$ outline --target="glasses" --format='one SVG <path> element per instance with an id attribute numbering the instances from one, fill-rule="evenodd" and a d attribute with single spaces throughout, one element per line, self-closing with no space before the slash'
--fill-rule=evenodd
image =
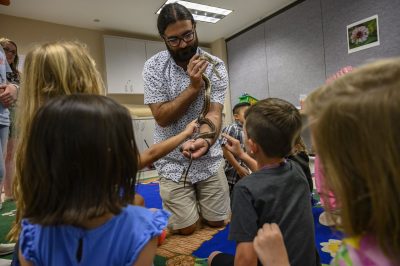
<path id="1" fill-rule="evenodd" d="M 187 43 L 191 42 L 194 38 L 195 34 L 195 30 L 192 28 L 193 29 L 189 32 L 185 34 L 181 37 L 175 36 L 168 37 L 164 37 L 164 39 L 168 42 L 170 46 L 175 47 L 179 46 L 182 40 L 183 41 L 186 43 Z"/>
<path id="2" fill-rule="evenodd" d="M 15 56 L 17 52 L 15 51 L 17 50 L 12 50 L 6 47 L 2 49 L 7 53 L 9 53 Z"/>

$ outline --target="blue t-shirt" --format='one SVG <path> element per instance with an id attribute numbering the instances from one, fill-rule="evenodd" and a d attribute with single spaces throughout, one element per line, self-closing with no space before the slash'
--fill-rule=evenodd
<path id="1" fill-rule="evenodd" d="M 20 250 L 25 259 L 32 262 L 35 266 L 44 265 L 111 265 L 133 265 L 144 247 L 152 238 L 161 234 L 168 222 L 169 213 L 163 210 L 158 210 L 154 212 L 142 207 L 134 206 L 130 205 L 122 210 L 120 214 L 115 216 L 104 224 L 97 228 L 88 230 L 69 225 L 53 226 L 43 226 L 36 224 L 31 224 L 26 218 L 22 222 L 22 231 L 20 237 Z M 80 250 L 81 255 L 80 263 L 77 258 L 78 250 Z"/>

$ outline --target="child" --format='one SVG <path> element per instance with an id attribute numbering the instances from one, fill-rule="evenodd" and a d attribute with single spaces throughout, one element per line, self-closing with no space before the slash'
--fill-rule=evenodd
<path id="1" fill-rule="evenodd" d="M 400 59 L 389 59 L 380 61 L 361 67 L 329 84 L 322 87 L 312 93 L 306 100 L 306 113 L 310 116 L 312 136 L 323 166 L 325 175 L 324 185 L 336 195 L 337 204 L 342 208 L 339 214 L 341 220 L 339 225 L 343 230 L 346 236 L 331 265 L 368 265 L 372 266 L 391 265 L 400 265 L 400 214 L 399 210 L 400 202 L 400 180 L 399 176 L 400 154 L 400 127 L 398 122 L 400 115 Z"/>
<path id="2" fill-rule="evenodd" d="M 244 127 L 246 150 L 256 161 L 258 165 L 258 171 L 254 172 L 236 184 L 233 193 L 232 215 L 229 235 L 229 239 L 237 241 L 236 253 L 234 257 L 229 255 L 215 252 L 210 255 L 209 260 L 210 265 L 244 265 L 248 266 L 257 264 L 257 256 L 253 247 L 253 240 L 258 230 L 265 223 L 277 222 L 281 227 L 288 250 L 291 265 L 306 265 L 311 266 L 316 265 L 316 259 L 313 221 L 308 183 L 302 170 L 298 164 L 284 158 L 292 151 L 295 140 L 300 133 L 301 125 L 301 118 L 298 110 L 291 104 L 283 100 L 274 98 L 269 98 L 258 102 L 249 108 L 245 115 L 245 123 Z"/>
<path id="3" fill-rule="evenodd" d="M 81 44 L 74 42 L 59 42 L 55 43 L 46 43 L 35 48 L 26 55 L 19 98 L 19 104 L 17 108 L 17 114 L 16 129 L 18 133 L 15 160 L 16 164 L 13 188 L 17 206 L 16 221 L 9 234 L 10 240 L 16 241 L 20 232 L 20 225 L 21 217 L 25 210 L 24 201 L 24 196 L 21 192 L 20 182 L 21 176 L 20 170 L 25 163 L 21 155 L 25 153 L 27 136 L 31 126 L 31 122 L 38 109 L 48 100 L 56 96 L 73 94 L 78 93 L 99 94 L 104 91 L 104 86 L 100 75 L 95 66 L 94 62 L 86 48 Z"/>
<path id="4" fill-rule="evenodd" d="M 18 131 L 18 144 L 16 152 L 16 174 L 14 184 L 14 192 L 17 202 L 17 208 L 16 221 L 8 236 L 11 240 L 16 241 L 19 235 L 21 216 L 25 210 L 23 195 L 20 191 L 21 168 L 24 164 L 24 158 L 20 156 L 25 153 L 26 145 L 26 141 L 33 117 L 40 106 L 55 96 L 77 94 L 77 93 L 94 94 L 101 94 L 104 90 L 104 86 L 100 75 L 96 68 L 94 60 L 90 56 L 88 51 L 82 44 L 75 42 L 57 42 L 53 43 L 46 43 L 35 48 L 27 54 L 24 65 L 23 86 L 20 97 L 17 121 Z M 190 123 L 183 132 L 163 142 L 152 146 L 140 155 L 139 164 L 139 169 L 158 159 L 167 154 L 191 135 L 195 128 L 195 123 Z"/>
<path id="5" fill-rule="evenodd" d="M 296 139 L 292 153 L 288 156 L 286 157 L 299 164 L 305 175 L 309 186 L 310 192 L 311 194 L 313 190 L 313 184 L 311 171 L 309 165 L 309 158 L 305 144 L 301 136 L 299 135 Z"/>
<path id="6" fill-rule="evenodd" d="M 221 137 L 220 141 L 224 156 L 225 160 L 225 165 L 224 169 L 227 179 L 229 187 L 230 195 L 232 195 L 233 188 L 236 183 L 243 177 L 249 174 L 249 170 L 245 164 L 238 158 L 234 158 L 236 157 L 224 147 L 225 138 Z M 222 132 L 234 138 L 239 140 L 242 148 L 244 149 L 243 136 L 243 130 L 244 116 L 245 112 L 249 107 L 251 103 L 243 102 L 235 105 L 233 109 L 233 116 L 235 121 L 231 124 L 225 127 Z"/>
<path id="7" fill-rule="evenodd" d="M 299 135 L 296 140 L 292 151 L 286 158 L 291 160 L 295 162 L 300 166 L 304 173 L 306 178 L 309 185 L 310 193 L 312 192 L 313 188 L 313 183 L 312 178 L 311 171 L 309 167 L 309 158 L 306 149 L 305 145 L 300 135 Z M 240 141 L 230 136 L 225 133 L 222 133 L 221 137 L 225 138 L 224 143 L 229 145 L 224 146 L 228 154 L 228 152 L 240 159 L 244 164 L 248 165 L 251 171 L 257 171 L 258 166 L 256 161 L 248 155 L 242 147 Z"/>
<path id="8" fill-rule="evenodd" d="M 145 208 L 129 205 L 135 194 L 134 189 L 138 167 L 138 152 L 134 137 L 131 117 L 127 109 L 121 106 L 111 99 L 103 96 L 82 94 L 61 97 L 51 100 L 38 110 L 32 122 L 25 152 L 22 156 L 24 160 L 21 170 L 21 192 L 23 193 L 26 207 L 22 223 L 19 258 L 22 265 L 152 265 L 156 247 L 156 238 L 167 225 L 169 214 L 163 210 L 151 211 Z"/>
<path id="9" fill-rule="evenodd" d="M 335 219 L 338 219 L 338 215 L 337 215 L 340 210 L 336 204 L 335 196 L 333 195 L 332 191 L 329 191 L 324 188 L 324 175 L 323 171 L 318 154 L 317 153 L 314 164 L 315 170 L 315 181 L 316 189 L 320 197 L 321 206 L 323 206 L 325 210 L 320 214 L 319 219 L 319 223 L 326 226 L 331 226 L 335 225 Z M 352 66 L 345 66 L 333 75 L 329 77 L 326 81 L 327 85 L 338 78 L 354 70 Z M 329 203 L 325 203 L 325 199 L 329 199 Z"/>
<path id="10" fill-rule="evenodd" d="M 12 191 L 12 181 L 14 173 L 14 162 L 15 132 L 14 128 L 15 118 L 15 107 L 16 103 L 14 102 L 8 107 L 9 113 L 10 122 L 9 129 L 9 134 L 7 144 L 5 160 L 5 173 L 3 182 L 4 194 L 4 201 L 13 200 Z M 11 72 L 7 72 L 7 81 L 13 84 L 20 85 L 20 73 L 18 69 L 19 59 L 17 46 L 15 42 L 9 39 L 5 38 L 0 38 L 0 44 L 3 48 L 6 55 L 7 61 L 11 69 Z"/>

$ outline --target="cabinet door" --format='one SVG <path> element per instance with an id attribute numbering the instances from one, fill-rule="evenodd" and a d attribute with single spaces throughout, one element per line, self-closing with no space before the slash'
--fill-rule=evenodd
<path id="1" fill-rule="evenodd" d="M 154 118 L 136 118 L 132 120 L 133 124 L 135 139 L 139 152 L 143 152 L 145 150 L 154 143 L 154 136 L 155 122 Z"/>
<path id="2" fill-rule="evenodd" d="M 144 94 L 144 84 L 142 76 L 143 67 L 146 60 L 146 56 L 145 41 L 141 40 L 134 39 L 130 39 L 126 38 L 126 49 L 127 47 L 126 59 L 130 67 L 126 70 L 128 71 L 127 75 L 128 79 L 124 89 L 128 92 L 126 93 L 140 94 Z"/>
<path id="3" fill-rule="evenodd" d="M 163 42 L 150 41 L 146 41 L 146 55 L 147 59 L 151 58 L 151 57 L 159 52 L 167 49 L 165 43 Z"/>
<path id="4" fill-rule="evenodd" d="M 145 41 L 141 40 L 118 37 L 110 36 L 105 36 L 104 39 L 107 78 L 107 92 L 110 94 L 143 94 L 144 90 L 143 85 L 142 72 L 145 60 L 146 60 Z"/>
<path id="5" fill-rule="evenodd" d="M 126 59 L 126 46 L 124 38 L 117 37 L 105 36 L 104 39 L 105 55 L 107 79 L 107 93 L 127 93 L 125 86 L 128 80 L 127 72 L 127 68 L 129 68 L 128 62 Z"/>

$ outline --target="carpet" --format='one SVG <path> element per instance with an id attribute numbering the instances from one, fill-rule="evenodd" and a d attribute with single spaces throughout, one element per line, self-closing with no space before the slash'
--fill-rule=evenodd
<path id="1" fill-rule="evenodd" d="M 15 202 L 13 201 L 6 201 L 8 202 L 3 202 L 3 207 L 0 211 L 0 243 L 9 243 L 6 241 L 6 237 L 11 227 L 12 222 L 15 220 L 15 215 L 16 211 Z M 6 255 L 4 256 L 0 256 L 0 258 L 5 259 L 11 259 L 13 255 Z"/>
<path id="2" fill-rule="evenodd" d="M 157 250 L 157 254 L 154 261 L 155 266 L 175 265 L 178 266 L 203 266 L 207 265 L 206 259 L 212 251 L 218 250 L 230 254 L 235 254 L 235 241 L 228 241 L 229 224 L 224 228 L 217 229 L 206 226 L 202 226 L 193 234 L 189 236 L 170 235 Z M 329 264 L 339 247 L 342 234 L 329 227 L 319 224 L 318 217 L 323 210 L 317 203 L 313 208 L 313 213 L 315 225 L 316 239 L 317 248 L 321 258 L 323 265 Z M 158 182 L 150 182 L 155 180 L 150 178 L 146 183 L 137 184 L 137 192 L 143 196 L 145 200 L 145 206 L 148 208 L 162 208 L 162 202 L 159 193 L 159 186 Z M 2 211 L 0 209 L 0 242 L 4 243 L 7 234 L 15 217 L 15 202 L 4 202 Z M 0 257 L 10 259 L 11 255 Z"/>

